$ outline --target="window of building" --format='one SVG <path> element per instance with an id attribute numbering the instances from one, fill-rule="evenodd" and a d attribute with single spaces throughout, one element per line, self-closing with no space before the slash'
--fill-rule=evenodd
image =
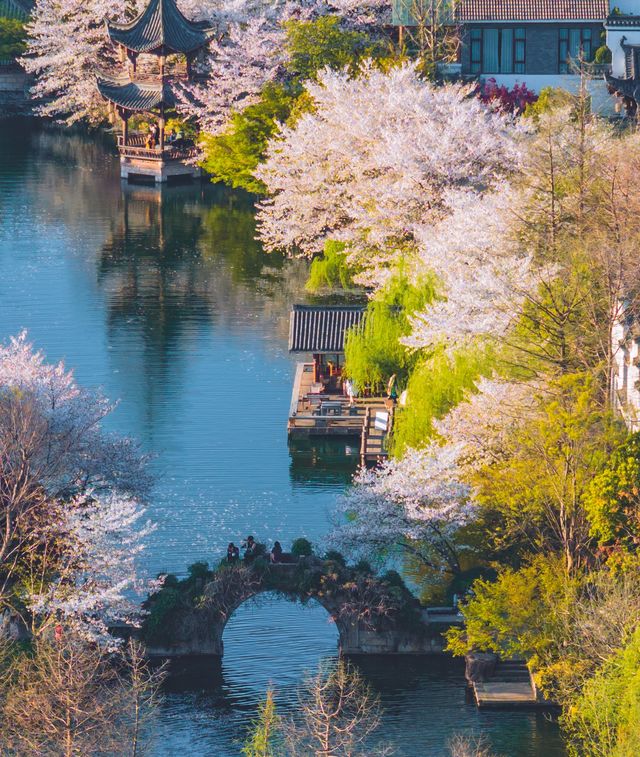
<path id="1" fill-rule="evenodd" d="M 559 31 L 559 73 L 570 73 L 572 69 L 572 61 L 575 65 L 580 59 L 581 55 L 586 62 L 592 60 L 592 30 L 589 28 L 561 28 Z"/>
<path id="2" fill-rule="evenodd" d="M 471 73 L 478 74 L 525 73 L 526 36 L 524 28 L 510 28 L 473 28 L 470 35 L 471 59 Z"/>

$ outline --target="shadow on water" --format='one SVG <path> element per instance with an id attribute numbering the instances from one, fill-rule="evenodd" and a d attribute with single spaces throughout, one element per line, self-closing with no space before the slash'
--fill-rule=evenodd
<path id="1" fill-rule="evenodd" d="M 291 457 L 290 468 L 290 475 L 293 485 L 304 485 L 323 484 L 327 482 L 348 486 L 360 464 L 360 439 L 356 437 L 347 437 L 340 439 L 289 439 L 288 445 Z"/>

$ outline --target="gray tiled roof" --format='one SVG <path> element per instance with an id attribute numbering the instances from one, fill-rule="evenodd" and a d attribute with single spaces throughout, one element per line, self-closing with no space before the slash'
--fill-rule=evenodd
<path id="1" fill-rule="evenodd" d="M 107 27 L 110 38 L 114 41 L 123 45 L 130 50 L 141 53 L 160 51 L 171 53 L 186 53 L 194 51 L 204 46 L 212 36 L 212 32 L 201 24 L 189 21 L 178 9 L 174 0 L 150 0 L 144 11 L 133 21 L 123 24 L 107 21 Z"/>
<path id="2" fill-rule="evenodd" d="M 552 21 L 593 20 L 604 21 L 609 14 L 609 0 L 461 0 L 455 13 L 460 21 Z"/>
<path id="3" fill-rule="evenodd" d="M 112 78 L 105 75 L 99 75 L 97 82 L 97 87 L 102 96 L 114 103 L 128 110 L 142 112 L 151 111 L 162 103 L 168 106 L 175 105 L 175 98 L 167 85 L 151 83 L 138 83 L 125 78 Z"/>
<path id="4" fill-rule="evenodd" d="M 344 351 L 344 336 L 347 329 L 360 323 L 366 310 L 359 306 L 342 307 L 338 306 L 319 307 L 295 305 L 290 317 L 289 344 L 289 350 L 295 352 L 326 353 L 338 353 Z"/>

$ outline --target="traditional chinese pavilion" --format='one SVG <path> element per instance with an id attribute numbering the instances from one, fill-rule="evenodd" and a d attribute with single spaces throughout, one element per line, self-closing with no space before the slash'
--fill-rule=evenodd
<path id="1" fill-rule="evenodd" d="M 113 104 L 122 121 L 122 135 L 118 141 L 121 163 L 121 177 L 128 179 L 146 179 L 164 183 L 173 177 L 198 175 L 199 170 L 192 162 L 196 152 L 193 142 L 183 137 L 169 143 L 165 133 L 166 113 L 176 106 L 175 85 L 181 81 L 189 81 L 192 77 L 192 64 L 199 51 L 206 46 L 212 36 L 212 30 L 201 24 L 190 21 L 179 11 L 174 0 L 151 0 L 143 12 L 130 23 L 106 22 L 108 36 L 120 51 L 122 66 L 119 71 L 107 74 L 100 72 L 97 85 L 102 96 Z M 132 133 L 129 128 L 129 119 L 136 113 L 146 114 L 157 123 L 158 135 L 150 141 L 148 134 Z"/>

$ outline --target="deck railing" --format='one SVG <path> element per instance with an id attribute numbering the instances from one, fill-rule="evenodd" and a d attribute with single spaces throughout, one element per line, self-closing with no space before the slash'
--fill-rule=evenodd
<path id="1" fill-rule="evenodd" d="M 162 159 L 166 160 L 177 159 L 184 160 L 193 159 L 198 156 L 198 148 L 194 145 L 181 145 L 177 146 L 167 143 L 162 150 L 159 146 L 153 147 L 146 147 L 146 141 L 147 137 L 143 134 L 129 134 L 126 145 L 122 136 L 118 136 L 118 148 L 121 156 L 132 158 L 152 160 L 158 160 Z"/>

